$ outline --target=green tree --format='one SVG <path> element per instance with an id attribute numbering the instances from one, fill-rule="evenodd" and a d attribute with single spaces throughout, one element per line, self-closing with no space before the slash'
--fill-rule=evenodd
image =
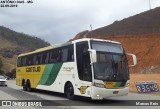
<path id="1" fill-rule="evenodd" d="M 14 69 L 10 72 L 7 72 L 6 75 L 7 76 L 10 78 L 16 78 L 16 69 Z"/>
<path id="2" fill-rule="evenodd" d="M 1 58 L 0 59 L 0 75 L 4 75 L 5 74 L 3 70 L 1 70 L 1 69 L 3 65 Z"/>
<path id="3" fill-rule="evenodd" d="M 5 75 L 5 72 L 2 70 L 0 70 L 0 75 Z"/>
<path id="4" fill-rule="evenodd" d="M 3 64 L 1 58 L 0 59 L 0 70 L 2 68 Z"/>

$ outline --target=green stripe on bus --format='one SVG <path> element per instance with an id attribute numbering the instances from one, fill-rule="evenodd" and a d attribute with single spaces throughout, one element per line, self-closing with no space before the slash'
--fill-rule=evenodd
<path id="1" fill-rule="evenodd" d="M 121 87 L 119 86 L 123 83 L 121 82 L 116 82 L 116 85 L 113 87 Z"/>
<path id="2" fill-rule="evenodd" d="M 58 63 L 53 65 L 52 69 L 49 69 L 47 70 L 48 67 L 46 67 L 46 70 L 45 70 L 46 72 L 43 73 L 45 73 L 44 75 L 42 75 L 41 79 L 44 79 L 45 78 L 45 74 L 47 74 L 48 76 L 47 80 L 40 80 L 43 81 L 43 84 L 42 85 L 50 85 L 54 83 L 54 81 L 56 80 L 56 78 L 61 68 L 63 63 Z M 49 67 L 49 68 L 51 68 Z M 50 73 L 48 74 L 48 73 Z M 48 66 L 48 65 L 47 65 Z M 44 76 L 44 77 L 43 77 Z M 45 83 L 44 83 L 45 82 Z"/>
<path id="3" fill-rule="evenodd" d="M 126 85 L 126 81 L 124 82 L 122 82 L 120 86 L 120 87 L 124 87 Z"/>
<path id="4" fill-rule="evenodd" d="M 56 79 L 57 76 L 61 68 L 63 63 L 56 63 L 58 64 L 54 64 L 54 66 L 53 66 L 51 71 L 49 75 L 49 77 L 46 82 L 45 85 L 49 85 L 53 84 Z"/>
<path id="5" fill-rule="evenodd" d="M 39 82 L 39 84 L 44 85 L 46 82 L 52 69 L 54 65 L 55 64 L 48 64 L 48 66 L 47 64 L 43 73 Z"/>

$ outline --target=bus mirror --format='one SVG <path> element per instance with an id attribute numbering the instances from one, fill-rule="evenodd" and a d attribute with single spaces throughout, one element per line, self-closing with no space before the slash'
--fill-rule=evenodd
<path id="1" fill-rule="evenodd" d="M 92 49 L 88 49 L 89 53 L 90 51 L 91 57 L 91 63 L 96 63 L 97 61 L 97 57 L 96 50 Z"/>
<path id="2" fill-rule="evenodd" d="M 127 53 L 127 55 L 132 57 L 132 60 L 129 59 L 129 63 L 131 60 L 133 64 L 129 65 L 129 67 L 132 67 L 136 65 L 137 63 L 137 59 L 135 54 Z"/>

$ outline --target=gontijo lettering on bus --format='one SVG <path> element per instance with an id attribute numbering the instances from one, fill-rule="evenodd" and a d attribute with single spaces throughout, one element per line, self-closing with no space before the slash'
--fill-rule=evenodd
<path id="1" fill-rule="evenodd" d="M 28 67 L 26 68 L 26 72 L 40 72 L 41 71 L 41 67 L 39 66 L 35 67 Z"/>

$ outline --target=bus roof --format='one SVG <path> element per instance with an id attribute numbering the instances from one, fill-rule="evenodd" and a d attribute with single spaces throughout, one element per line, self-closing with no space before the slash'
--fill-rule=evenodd
<path id="1" fill-rule="evenodd" d="M 105 42 L 103 41 L 107 42 L 119 44 L 122 44 L 120 43 L 115 41 L 107 40 L 100 39 L 88 38 L 81 38 L 83 39 L 79 39 L 69 42 L 67 42 L 63 44 L 59 44 L 53 45 L 46 47 L 38 49 L 37 49 L 34 51 L 22 54 L 21 53 L 18 57 L 22 56 L 26 56 L 27 55 L 36 53 L 41 52 L 47 50 L 49 50 L 55 48 L 62 47 L 68 45 L 72 43 L 75 43 L 83 41 L 92 41 L 90 40 L 97 41 L 101 41 Z"/>
<path id="2" fill-rule="evenodd" d="M 27 55 L 36 53 L 41 52 L 46 50 L 50 50 L 51 49 L 65 46 L 71 44 L 71 42 L 66 42 L 68 43 L 61 44 L 57 44 L 46 47 L 45 47 L 38 49 L 35 50 L 31 52 L 24 53 L 19 55 L 18 57 L 22 56 L 26 56 Z"/>
<path id="3" fill-rule="evenodd" d="M 75 43 L 83 41 L 92 41 L 90 40 L 97 41 L 102 41 L 105 42 L 103 41 L 107 42 L 119 44 L 122 44 L 119 42 L 108 40 L 101 39 L 89 38 L 81 38 L 83 39 L 78 39 L 71 42 L 74 43 Z"/>

